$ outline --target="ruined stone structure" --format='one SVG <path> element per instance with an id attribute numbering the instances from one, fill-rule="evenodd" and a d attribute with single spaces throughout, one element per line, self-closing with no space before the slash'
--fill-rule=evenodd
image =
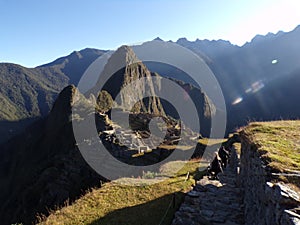
<path id="1" fill-rule="evenodd" d="M 176 213 L 171 225 L 243 225 L 300 225 L 300 194 L 288 185 L 281 182 L 276 182 L 270 178 L 270 173 L 262 161 L 258 152 L 257 148 L 241 136 L 242 149 L 241 150 L 241 156 L 238 155 L 235 148 L 231 147 L 230 163 L 218 180 L 209 180 L 206 176 L 198 182 L 196 186 L 186 196 L 184 202 Z M 233 144 L 229 141 L 228 143 Z"/>

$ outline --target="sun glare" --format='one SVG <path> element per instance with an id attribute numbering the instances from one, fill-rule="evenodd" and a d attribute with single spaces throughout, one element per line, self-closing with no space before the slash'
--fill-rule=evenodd
<path id="1" fill-rule="evenodd" d="M 232 103 L 232 105 L 236 105 L 242 102 L 243 100 L 243 98 L 241 97 L 239 97 L 235 99 Z"/>
<path id="2" fill-rule="evenodd" d="M 254 15 L 245 20 L 243 20 L 231 31 L 227 37 L 233 43 L 239 45 L 244 45 L 245 41 L 250 42 L 252 38 L 258 34 L 265 35 L 270 32 L 276 33 L 281 30 L 287 32 L 291 31 L 299 24 L 300 18 L 299 7 L 300 9 L 300 1 L 287 0 L 285 1 L 274 1 L 268 5 L 264 7 Z"/>

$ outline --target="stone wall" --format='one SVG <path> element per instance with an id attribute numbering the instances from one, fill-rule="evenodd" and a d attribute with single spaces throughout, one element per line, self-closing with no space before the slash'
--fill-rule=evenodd
<path id="1" fill-rule="evenodd" d="M 241 152 L 241 158 L 239 182 L 242 188 L 244 197 L 245 219 L 245 225 L 300 225 L 300 194 L 293 190 L 286 184 L 282 182 L 277 182 L 273 180 L 269 169 L 265 164 L 261 158 L 258 149 L 259 147 L 255 145 L 245 137 L 241 136 L 241 143 L 242 147 Z"/>

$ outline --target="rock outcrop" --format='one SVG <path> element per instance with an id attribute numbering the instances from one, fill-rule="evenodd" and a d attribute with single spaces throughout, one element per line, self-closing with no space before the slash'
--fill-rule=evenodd
<path id="1" fill-rule="evenodd" d="M 132 49 L 127 46 L 122 46 L 115 52 L 112 55 L 109 59 L 102 72 L 96 85 L 92 91 L 96 95 L 98 95 L 99 91 L 104 90 L 108 92 L 116 102 L 120 108 L 137 113 L 151 113 L 159 115 L 165 115 L 164 110 L 155 90 L 159 89 L 160 85 L 161 85 L 158 79 L 152 79 L 153 76 L 157 76 L 157 74 L 151 73 L 147 68 L 136 56 Z M 145 99 L 144 96 L 151 96 Z M 128 85 L 132 85 L 127 88 Z"/>
<path id="2" fill-rule="evenodd" d="M 99 92 L 104 90 L 111 95 L 118 107 L 125 111 L 130 111 L 134 113 L 145 113 L 164 116 L 170 116 L 177 119 L 180 116 L 172 104 L 168 99 L 160 98 L 167 93 L 172 95 L 172 91 L 168 82 L 181 87 L 180 91 L 176 92 L 176 101 L 185 104 L 188 95 L 192 100 L 198 113 L 195 118 L 185 119 L 184 123 L 191 128 L 197 127 L 201 127 L 201 134 L 209 136 L 211 128 L 211 119 L 216 113 L 216 109 L 213 102 L 208 97 L 201 89 L 187 83 L 181 81 L 168 78 L 164 78 L 158 73 L 150 71 L 146 65 L 138 59 L 133 50 L 133 49 L 127 46 L 122 46 L 114 52 L 108 60 L 102 72 L 96 85 L 89 93 L 93 93 L 97 97 Z M 199 119 L 201 125 L 195 126 L 195 119 Z M 153 61 L 152 66 L 156 65 Z M 168 77 L 172 77 L 171 73 Z"/>

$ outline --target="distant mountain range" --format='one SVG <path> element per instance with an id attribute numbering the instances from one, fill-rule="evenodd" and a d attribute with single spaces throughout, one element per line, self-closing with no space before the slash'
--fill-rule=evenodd
<path id="1" fill-rule="evenodd" d="M 299 41 L 300 35 L 300 25 L 292 31 L 287 33 L 281 32 L 264 36 L 258 35 L 250 42 L 241 47 L 234 46 L 222 41 L 206 43 L 206 49 L 202 47 L 203 51 L 209 58 L 208 64 L 214 73 L 219 82 L 224 94 L 227 108 L 228 121 L 228 130 L 245 124 L 247 120 L 263 120 L 286 119 L 292 119 L 299 118 L 300 109 L 297 103 L 299 94 L 298 87 L 300 76 L 300 45 Z M 184 46 L 191 48 L 188 41 Z M 190 44 L 195 48 L 197 43 Z M 242 102 L 238 103 L 239 99 Z"/>
<path id="2" fill-rule="evenodd" d="M 83 159 L 78 149 L 78 144 L 73 137 L 71 108 L 77 92 L 81 97 L 84 111 L 86 105 L 96 102 L 101 105 L 110 105 L 112 100 L 123 86 L 139 78 L 147 78 L 164 77 L 177 83 L 189 94 L 196 106 L 201 125 L 200 133 L 208 137 L 211 118 L 220 113 L 212 100 L 194 82 L 188 75 L 172 66 L 151 62 L 130 63 L 127 59 L 134 59 L 135 55 L 129 47 L 122 46 L 110 59 L 110 64 L 117 60 L 125 60 L 125 67 L 115 73 L 101 90 L 93 89 L 84 98 L 72 84 L 77 85 L 84 72 L 93 61 L 107 52 L 95 49 L 85 49 L 36 68 L 26 68 L 18 65 L 7 63 L 0 63 L 0 144 L 0 200 L 3 204 L 0 208 L 3 225 L 18 222 L 31 223 L 36 213 L 47 213 L 47 209 L 61 204 L 68 199 L 74 200 L 85 190 L 100 183 L 104 179 L 95 173 Z M 227 132 L 246 124 L 247 120 L 291 119 L 300 117 L 300 107 L 298 103 L 300 75 L 300 26 L 288 33 L 281 32 L 264 36 L 256 36 L 251 42 L 239 47 L 223 40 L 213 41 L 203 40 L 189 41 L 184 38 L 179 39 L 176 43 L 189 49 L 203 58 L 216 77 L 223 91 L 227 108 Z M 165 100 L 155 97 L 151 97 L 136 103 L 132 113 L 147 115 L 141 119 L 148 121 L 151 115 L 161 115 L 166 121 L 170 117 L 176 118 L 175 110 Z M 156 82 L 149 82 L 148 89 L 138 88 L 122 94 L 121 101 L 117 102 L 119 109 L 124 109 L 129 102 L 131 95 L 143 95 L 146 91 L 155 96 L 161 84 Z M 109 115 L 105 107 L 98 107 L 101 113 L 89 112 L 89 116 L 95 116 L 98 128 L 112 130 Z M 101 139 L 114 152 L 124 148 L 116 141 L 106 141 L 112 137 L 102 134 Z M 171 136 L 177 137 L 178 133 L 174 127 L 179 126 L 171 119 L 173 126 Z M 182 122 L 189 127 L 193 126 L 194 120 L 186 120 Z M 177 94 L 180 101 L 184 101 L 183 94 Z M 159 150 L 157 157 L 161 157 L 163 153 Z M 109 69 L 109 62 L 104 72 Z M 186 136 L 195 134 L 191 131 Z M 106 91 L 99 95 L 99 91 Z"/>
<path id="3" fill-rule="evenodd" d="M 193 42 L 183 38 L 179 39 L 176 43 L 191 50 L 203 58 L 214 73 L 223 91 L 228 111 L 228 132 L 237 126 L 243 125 L 247 120 L 256 119 L 294 118 L 298 117 L 298 111 L 291 86 L 296 86 L 298 78 L 300 51 L 300 25 L 290 32 L 279 32 L 275 34 L 270 33 L 266 36 L 258 35 L 250 42 L 241 47 L 234 45 L 227 41 L 220 40 L 216 41 L 197 40 Z M 94 60 L 107 51 L 94 49 L 85 49 L 80 51 L 75 51 L 69 55 L 58 59 L 50 63 L 34 68 L 25 68 L 18 65 L 6 63 L 0 64 L 0 75 L 1 79 L 0 100 L 1 137 L 0 142 L 7 140 L 25 127 L 38 117 L 47 115 L 58 93 L 69 84 L 77 84 L 83 73 Z M 173 69 L 163 68 L 157 64 L 151 65 L 146 64 L 149 69 L 162 75 L 180 80 L 185 79 Z M 284 95 L 285 108 L 289 108 L 285 113 L 283 108 L 276 113 L 277 103 L 282 105 L 282 101 L 275 101 L 273 93 L 273 84 L 277 89 L 277 95 Z M 257 84 L 264 87 L 254 92 L 248 91 Z M 237 99 L 242 99 L 243 103 L 232 105 Z M 259 102 L 253 111 L 253 105 L 248 102 Z M 190 84 L 188 79 L 183 81 Z M 269 106 L 273 110 L 266 110 Z M 282 82 L 283 88 L 279 88 Z M 18 119 L 23 121 L 17 123 Z M 272 98 L 272 103 L 268 100 Z M 264 95 L 260 94 L 263 90 Z"/>

